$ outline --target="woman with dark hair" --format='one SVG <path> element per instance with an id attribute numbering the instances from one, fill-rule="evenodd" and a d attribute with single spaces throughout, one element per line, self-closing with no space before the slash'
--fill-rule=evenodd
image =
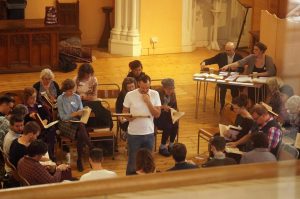
<path id="1" fill-rule="evenodd" d="M 139 149 L 136 155 L 136 174 L 144 174 L 155 173 L 156 171 L 154 159 L 151 153 L 148 149 L 142 148 L 140 149 Z"/>
<path id="2" fill-rule="evenodd" d="M 77 76 L 74 78 L 75 84 L 75 91 L 81 98 L 83 106 L 87 106 L 91 108 L 95 116 L 94 118 L 90 118 L 87 125 L 90 127 L 107 127 L 112 128 L 112 126 L 111 115 L 109 111 L 104 108 L 99 100 L 97 100 L 97 91 L 98 81 L 96 77 L 94 75 L 94 70 L 92 66 L 92 65 L 85 63 L 80 66 L 78 72 Z"/>
<path id="3" fill-rule="evenodd" d="M 127 77 L 123 80 L 122 85 L 122 89 L 117 98 L 115 108 L 116 106 L 116 113 L 122 113 L 123 111 L 123 104 L 126 94 L 131 91 L 137 88 L 137 84 L 136 80 L 132 77 Z M 122 137 L 125 141 L 126 139 L 126 134 L 129 123 L 125 118 L 120 116 L 118 119 L 120 123 L 120 127 L 123 132 L 122 135 Z"/>
<path id="4" fill-rule="evenodd" d="M 133 77 L 137 82 L 139 78 L 140 77 L 146 75 L 144 74 L 146 73 L 142 72 L 143 68 L 142 63 L 138 60 L 133 60 L 135 61 L 131 61 L 129 64 L 130 71 L 127 76 L 128 77 Z"/>
<path id="5" fill-rule="evenodd" d="M 75 89 L 77 94 L 80 95 L 81 99 L 84 100 L 89 101 L 93 101 L 97 99 L 97 89 L 98 81 L 96 77 L 94 75 L 94 70 L 92 66 L 92 65 L 85 63 L 86 64 L 82 64 L 79 68 L 77 76 L 74 78 L 75 84 L 76 82 Z"/>
<path id="6" fill-rule="evenodd" d="M 175 89 L 175 85 L 174 80 L 170 78 L 167 78 L 162 80 L 161 85 L 162 83 L 162 88 L 158 91 L 159 93 L 160 98 L 162 106 L 161 107 L 161 112 L 160 117 L 155 119 L 154 122 L 157 128 L 163 131 L 162 135 L 161 144 L 159 148 L 159 153 L 162 155 L 167 157 L 171 155 L 171 153 L 174 143 L 176 137 L 178 133 L 178 130 L 179 126 L 178 122 L 173 123 L 172 121 L 171 112 L 171 108 L 177 110 L 178 110 L 176 96 L 174 89 Z M 169 139 L 169 145 L 167 148 L 167 142 Z"/>
<path id="7" fill-rule="evenodd" d="M 82 115 L 83 111 L 82 112 L 83 107 L 80 96 L 74 93 L 75 83 L 72 79 L 67 79 L 62 82 L 62 87 L 63 94 L 58 97 L 57 99 L 59 116 L 61 120 L 59 123 L 58 127 L 62 136 L 68 137 L 72 139 L 77 141 L 77 152 L 78 156 L 77 163 L 77 168 L 79 172 L 83 171 L 82 158 L 84 145 L 87 144 L 91 150 L 92 145 L 84 124 L 79 122 L 70 122 L 70 120 L 75 120 L 79 121 L 80 116 Z"/>
<path id="8" fill-rule="evenodd" d="M 251 115 L 246 108 L 248 104 L 248 100 L 247 96 L 242 94 L 242 95 L 239 96 L 233 99 L 232 104 L 232 110 L 237 114 L 234 125 L 238 127 L 239 125 L 241 128 L 241 129 L 234 140 L 231 141 L 234 141 L 239 140 L 239 139 L 248 134 L 254 124 L 254 121 Z"/>
<path id="9" fill-rule="evenodd" d="M 37 101 L 37 91 L 32 87 L 28 87 L 24 89 L 24 104 L 28 109 L 28 113 L 25 117 L 24 120 L 24 124 L 25 124 L 30 121 L 38 121 L 37 114 L 39 115 L 42 120 L 46 120 L 48 124 L 49 123 L 52 122 L 52 115 L 50 111 L 42 104 L 38 102 Z M 47 143 L 49 156 L 52 161 L 56 161 L 55 154 L 55 141 L 56 131 L 55 127 L 51 127 L 46 129 L 42 129 L 41 134 L 42 139 Z"/>
<path id="10" fill-rule="evenodd" d="M 245 70 L 244 71 L 246 75 L 257 77 L 264 76 L 262 77 L 276 76 L 276 70 L 272 57 L 269 56 L 265 54 L 267 47 L 266 45 L 260 42 L 258 42 L 254 45 L 253 50 L 253 54 L 251 54 L 244 58 L 238 61 L 231 64 L 226 65 L 220 69 L 223 71 L 227 71 L 229 69 L 236 69 L 242 66 Z M 248 88 L 248 95 L 254 103 L 254 101 L 255 92 L 254 88 Z"/>

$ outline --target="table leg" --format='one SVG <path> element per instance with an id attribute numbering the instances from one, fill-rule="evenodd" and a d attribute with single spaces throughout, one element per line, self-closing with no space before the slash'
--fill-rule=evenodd
<path id="1" fill-rule="evenodd" d="M 199 107 L 200 100 L 201 88 L 201 80 L 200 82 L 198 81 L 197 80 L 196 93 L 196 104 L 195 117 L 197 120 Z"/>
<path id="2" fill-rule="evenodd" d="M 204 82 L 204 94 L 203 99 L 204 97 L 203 102 L 203 112 L 207 111 L 206 110 L 206 102 L 207 94 L 208 82 Z"/>

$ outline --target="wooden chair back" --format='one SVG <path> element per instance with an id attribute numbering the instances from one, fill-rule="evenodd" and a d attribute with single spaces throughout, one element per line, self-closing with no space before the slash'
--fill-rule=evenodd
<path id="1" fill-rule="evenodd" d="M 116 109 L 112 108 L 111 104 L 115 105 L 115 102 L 117 98 L 118 97 L 121 90 L 119 85 L 115 83 L 106 83 L 104 84 L 98 84 L 97 97 L 98 95 L 98 97 L 106 108 L 112 112 L 115 112 L 115 110 Z"/>
<path id="2" fill-rule="evenodd" d="M 0 150 L 4 160 L 5 164 L 6 165 L 11 169 L 10 173 L 13 178 L 20 183 L 21 186 L 29 186 L 30 184 L 24 177 L 19 174 L 15 166 L 10 162 L 9 158 L 4 152 L 0 146 Z"/>
<path id="3" fill-rule="evenodd" d="M 79 29 L 79 2 L 78 0 L 74 3 L 62 3 L 58 1 L 60 0 L 56 0 L 56 4 L 58 19 L 58 23 L 62 25 L 77 28 Z"/>

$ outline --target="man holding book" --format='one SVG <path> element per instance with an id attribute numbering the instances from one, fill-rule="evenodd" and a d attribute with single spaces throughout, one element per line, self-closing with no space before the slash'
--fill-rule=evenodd
<path id="1" fill-rule="evenodd" d="M 139 88 L 129 92 L 126 94 L 123 105 L 123 113 L 131 113 L 133 117 L 126 117 L 129 122 L 128 131 L 128 160 L 126 174 L 129 175 L 134 174 L 136 170 L 135 167 L 135 160 L 137 151 L 141 148 L 146 148 L 152 152 L 154 141 L 154 125 L 153 118 L 159 118 L 161 111 L 160 109 L 161 103 L 158 92 L 154 90 L 150 89 L 150 77 L 146 75 L 139 77 L 138 84 Z M 150 116 L 148 117 L 134 117 L 136 116 Z"/>

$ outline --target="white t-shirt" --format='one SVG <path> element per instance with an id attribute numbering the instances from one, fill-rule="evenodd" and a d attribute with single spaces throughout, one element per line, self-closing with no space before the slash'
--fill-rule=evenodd
<path id="1" fill-rule="evenodd" d="M 117 174 L 115 172 L 103 169 L 104 170 L 93 170 L 81 176 L 80 181 L 96 180 L 103 179 L 112 178 L 117 177 Z"/>
<path id="2" fill-rule="evenodd" d="M 135 115 L 150 116 L 150 118 L 137 118 L 130 122 L 129 123 L 128 130 L 128 134 L 133 135 L 145 135 L 154 133 L 154 128 L 153 117 L 146 104 L 143 100 L 142 95 L 139 91 L 139 89 L 135 89 L 135 90 L 128 92 L 125 97 L 123 105 L 125 107 L 130 109 L 130 114 Z M 160 99 L 159 94 L 156 90 L 149 89 L 148 94 L 150 96 L 150 100 L 154 107 L 155 106 L 161 106 L 161 102 Z"/>

